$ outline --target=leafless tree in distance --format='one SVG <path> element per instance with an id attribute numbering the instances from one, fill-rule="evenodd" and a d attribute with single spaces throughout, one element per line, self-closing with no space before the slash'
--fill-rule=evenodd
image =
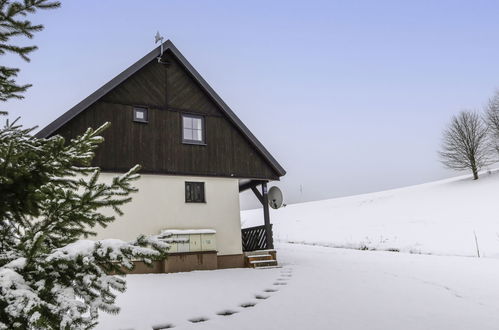
<path id="1" fill-rule="evenodd" d="M 479 113 L 472 111 L 461 111 L 458 115 L 454 116 L 446 130 L 444 131 L 442 148 L 440 152 L 441 161 L 446 167 L 456 170 L 472 170 L 474 180 L 478 180 L 478 171 L 482 168 L 493 163 L 490 153 L 490 145 L 488 135 L 488 128 L 482 119 Z"/>
<path id="2" fill-rule="evenodd" d="M 497 153 L 499 153 L 499 89 L 491 99 L 490 99 L 485 111 L 485 119 L 487 124 L 490 131 L 491 141 L 490 141 L 492 146 Z"/>

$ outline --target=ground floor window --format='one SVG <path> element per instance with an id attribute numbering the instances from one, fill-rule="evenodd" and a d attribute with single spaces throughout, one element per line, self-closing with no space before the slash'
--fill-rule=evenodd
<path id="1" fill-rule="evenodd" d="M 185 182 L 185 201 L 188 203 L 202 203 L 206 201 L 205 198 L 205 189 L 204 182 Z"/>

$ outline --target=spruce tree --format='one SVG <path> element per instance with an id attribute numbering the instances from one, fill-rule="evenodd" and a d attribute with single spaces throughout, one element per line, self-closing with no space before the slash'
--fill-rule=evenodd
<path id="1" fill-rule="evenodd" d="M 42 0 L 30 0 L 18 1 L 0 0 L 0 55 L 4 55 L 8 53 L 18 54 L 22 59 L 28 62 L 30 61 L 29 54 L 38 48 L 34 45 L 28 46 L 21 46 L 10 43 L 13 37 L 19 42 L 19 37 L 33 38 L 35 32 L 41 31 L 44 25 L 38 24 L 33 24 L 25 18 L 30 14 L 32 14 L 41 9 L 52 9 L 60 7 L 60 2 L 56 1 Z M 0 65 L 0 101 L 6 101 L 13 98 L 18 99 L 23 98 L 23 94 L 32 84 L 17 84 L 16 79 L 20 69 Z M 5 110 L 0 113 L 5 114 Z"/>
<path id="2" fill-rule="evenodd" d="M 111 124 L 107 123 L 96 130 L 89 128 L 84 134 L 68 141 L 58 135 L 44 140 L 31 135 L 33 129 L 24 129 L 15 122 L 8 122 L 0 131 L 0 329 L 88 329 L 97 324 L 99 311 L 117 313 L 120 309 L 114 304 L 116 294 L 125 290 L 124 271 L 134 268 L 132 260 L 141 260 L 148 264 L 157 259 L 163 259 L 169 247 L 167 238 L 159 235 L 147 237 L 139 236 L 135 241 L 129 242 L 113 239 L 94 241 L 87 238 L 95 234 L 93 228 L 98 225 L 105 226 L 116 219 L 113 214 L 122 214 L 121 207 L 131 200 L 130 194 L 137 191 L 133 186 L 133 181 L 138 179 L 139 165 L 108 183 L 99 180 L 100 170 L 90 165 L 96 148 L 103 140 L 100 134 Z M 59 8 L 59 2 L 40 0 L 8 1 L 0 0 L 0 56 L 9 52 L 17 54 L 29 62 L 29 55 L 37 46 L 17 46 L 10 43 L 11 38 L 24 36 L 32 39 L 33 33 L 41 30 L 43 26 L 33 24 L 25 18 L 40 9 Z M 21 85 L 14 81 L 20 69 L 0 66 L 0 102 L 15 98 L 20 99 L 30 84 Z"/>
<path id="3" fill-rule="evenodd" d="M 103 140 L 99 135 L 110 123 L 95 130 L 89 129 L 82 135 L 70 141 L 59 136 L 43 139 L 32 137 L 30 129 L 23 129 L 13 122 L 0 130 L 0 329 L 86 329 L 96 324 L 99 310 L 117 314 L 119 309 L 114 304 L 117 292 L 125 291 L 125 278 L 112 274 L 123 274 L 124 270 L 133 268 L 132 260 L 141 260 L 147 263 L 164 258 L 168 247 L 167 238 L 158 236 L 141 236 L 131 243 L 115 239 L 95 241 L 85 239 L 94 234 L 93 228 L 97 225 L 105 226 L 114 220 L 114 216 L 102 214 L 102 209 L 109 208 L 122 215 L 121 206 L 130 201 L 130 193 L 137 191 L 132 184 L 138 177 L 139 166 L 105 184 L 99 179 L 100 169 L 90 166 L 95 149 Z"/>

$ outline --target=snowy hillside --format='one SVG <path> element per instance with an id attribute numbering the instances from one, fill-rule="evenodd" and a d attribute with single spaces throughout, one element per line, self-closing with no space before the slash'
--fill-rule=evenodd
<path id="1" fill-rule="evenodd" d="M 499 258 L 499 170 L 491 173 L 483 173 L 478 181 L 473 181 L 469 176 L 465 176 L 404 188 L 349 197 L 295 204 L 271 212 L 271 220 L 274 225 L 274 236 L 277 241 L 352 248 L 365 248 L 381 250 L 398 250 L 402 252 L 448 255 L 477 256 L 474 233 L 477 237 L 481 256 Z M 262 210 L 242 211 L 242 227 L 249 227 L 263 224 Z"/>

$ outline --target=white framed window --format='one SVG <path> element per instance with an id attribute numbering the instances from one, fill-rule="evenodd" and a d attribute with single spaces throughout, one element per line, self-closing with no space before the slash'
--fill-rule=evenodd
<path id="1" fill-rule="evenodd" d="M 147 108 L 135 107 L 133 109 L 133 121 L 138 122 L 147 123 L 148 121 L 148 110 Z"/>
<path id="2" fill-rule="evenodd" d="M 204 117 L 195 115 L 187 114 L 182 114 L 182 139 L 183 143 L 192 144 L 205 144 L 205 128 Z"/>

